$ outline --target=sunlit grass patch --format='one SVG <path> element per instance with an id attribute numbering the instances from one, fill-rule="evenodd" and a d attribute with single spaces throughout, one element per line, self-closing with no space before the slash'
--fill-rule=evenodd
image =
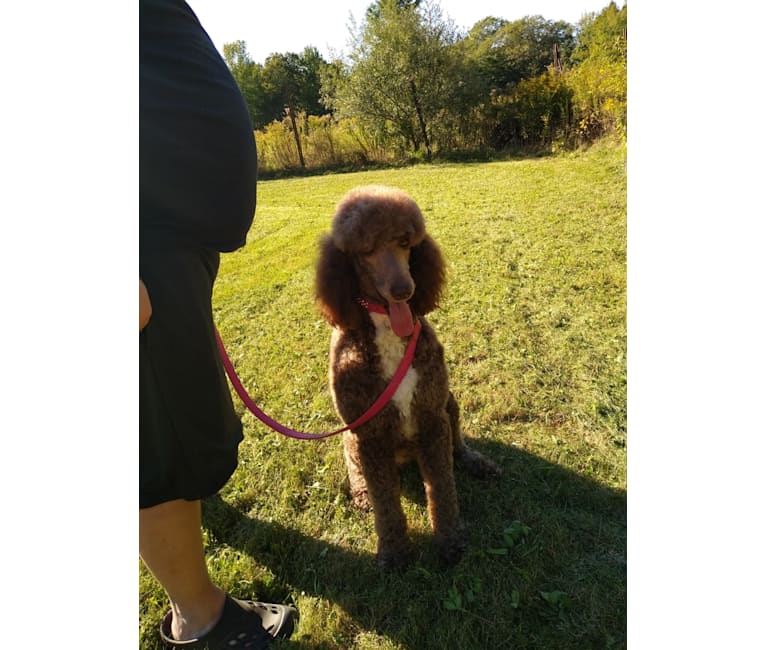
<path id="1" fill-rule="evenodd" d="M 626 185 L 624 148 L 603 147 L 576 154 L 492 163 L 422 165 L 410 168 L 259 182 L 257 213 L 245 248 L 223 257 L 214 295 L 214 316 L 238 373 L 260 407 L 276 419 L 298 430 L 317 432 L 340 427 L 327 386 L 329 330 L 313 304 L 313 273 L 318 238 L 328 229 L 336 202 L 352 186 L 380 182 L 405 189 L 418 203 L 448 262 L 448 286 L 442 306 L 430 318 L 444 345 L 454 393 L 462 407 L 463 426 L 469 441 L 504 467 L 502 478 L 484 483 L 458 473 L 457 483 L 470 543 L 464 559 L 454 567 L 442 567 L 433 548 L 421 484 L 411 467 L 403 472 L 404 505 L 417 551 L 417 562 L 399 574 L 381 574 L 374 563 L 375 539 L 372 515 L 351 510 L 344 491 L 345 471 L 339 439 L 306 442 L 287 439 L 261 425 L 234 397 L 246 430 L 238 469 L 219 496 L 205 503 L 205 533 L 211 572 L 223 587 L 236 595 L 297 603 L 302 615 L 294 639 L 281 647 L 343 649 L 625 648 L 626 572 Z M 141 568 L 141 648 L 160 648 L 156 629 L 167 605 L 163 593 Z"/>

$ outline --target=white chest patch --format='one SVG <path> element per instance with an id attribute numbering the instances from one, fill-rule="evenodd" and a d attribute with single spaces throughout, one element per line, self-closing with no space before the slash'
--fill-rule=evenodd
<path id="1" fill-rule="evenodd" d="M 393 332 L 387 315 L 372 313 L 370 315 L 376 328 L 375 342 L 381 359 L 383 378 L 388 381 L 393 377 L 404 355 L 406 347 L 406 341 L 402 339 Z M 393 396 L 392 400 L 399 410 L 403 418 L 403 433 L 406 438 L 412 438 L 416 432 L 415 423 L 411 413 L 412 402 L 417 385 L 418 377 L 417 372 L 411 365 Z"/>

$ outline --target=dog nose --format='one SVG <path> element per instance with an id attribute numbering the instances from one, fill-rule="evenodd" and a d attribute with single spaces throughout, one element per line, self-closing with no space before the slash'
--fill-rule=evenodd
<path id="1" fill-rule="evenodd" d="M 414 290 L 414 288 L 411 283 L 402 282 L 392 285 L 390 290 L 392 298 L 398 301 L 404 301 L 408 300 L 411 296 Z"/>

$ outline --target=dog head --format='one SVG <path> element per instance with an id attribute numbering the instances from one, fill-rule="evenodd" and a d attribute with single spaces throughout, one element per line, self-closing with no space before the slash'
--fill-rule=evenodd
<path id="1" fill-rule="evenodd" d="M 327 320 L 333 325 L 350 328 L 358 326 L 363 314 L 355 300 L 360 297 L 383 304 L 389 311 L 393 324 L 406 316 L 405 311 L 423 315 L 433 310 L 438 304 L 444 282 L 445 267 L 438 246 L 426 232 L 423 216 L 415 201 L 401 190 L 383 186 L 363 186 L 352 190 L 339 202 L 333 219 L 331 232 L 323 238 L 317 270 L 317 297 Z"/>

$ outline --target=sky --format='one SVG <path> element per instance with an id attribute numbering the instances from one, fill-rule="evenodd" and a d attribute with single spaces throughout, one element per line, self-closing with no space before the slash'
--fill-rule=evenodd
<path id="1" fill-rule="evenodd" d="M 255 62 L 263 63 L 271 53 L 302 52 L 306 46 L 314 45 L 326 60 L 348 51 L 348 27 L 351 14 L 359 24 L 371 0 L 330 0 L 324 3 L 313 0 L 295 0 L 275 2 L 264 2 L 260 0 L 187 0 L 218 49 L 222 52 L 223 44 L 239 40 L 245 41 L 250 55 Z M 468 29 L 484 17 L 493 16 L 512 21 L 528 15 L 540 15 L 549 20 L 562 20 L 576 24 L 585 13 L 598 12 L 609 4 L 608 0 L 491 0 L 441 0 L 440 5 L 445 16 L 453 20 L 459 28 Z M 622 7 L 622 0 L 616 0 L 617 7 Z"/>

